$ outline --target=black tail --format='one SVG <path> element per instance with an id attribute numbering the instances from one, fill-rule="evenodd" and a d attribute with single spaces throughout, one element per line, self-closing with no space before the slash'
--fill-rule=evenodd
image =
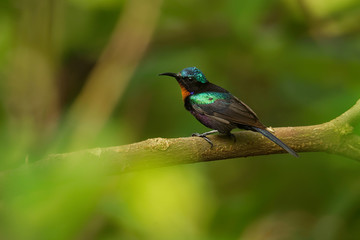
<path id="1" fill-rule="evenodd" d="M 296 157 L 299 157 L 297 153 L 292 149 L 276 137 L 271 133 L 268 131 L 264 129 L 261 129 L 256 127 L 252 127 L 253 129 L 254 130 L 260 133 L 275 143 L 281 147 L 285 150 L 292 155 Z"/>

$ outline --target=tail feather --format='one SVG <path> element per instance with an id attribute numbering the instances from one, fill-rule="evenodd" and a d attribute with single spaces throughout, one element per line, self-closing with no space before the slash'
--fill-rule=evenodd
<path id="1" fill-rule="evenodd" d="M 271 133 L 268 131 L 264 129 L 261 129 L 256 127 L 252 127 L 253 129 L 254 130 L 260 133 L 275 143 L 281 147 L 285 150 L 292 155 L 296 157 L 299 157 L 297 153 L 292 149 L 275 136 Z"/>

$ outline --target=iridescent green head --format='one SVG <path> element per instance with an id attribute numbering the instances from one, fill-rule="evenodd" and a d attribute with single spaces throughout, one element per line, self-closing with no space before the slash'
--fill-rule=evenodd
<path id="1" fill-rule="evenodd" d="M 190 67 L 183 69 L 179 74 L 180 76 L 184 78 L 188 78 L 190 81 L 193 80 L 198 81 L 196 82 L 204 83 L 208 82 L 205 76 L 198 68 L 194 67 Z"/>
<path id="2" fill-rule="evenodd" d="M 206 87 L 209 83 L 206 78 L 205 76 L 198 68 L 194 67 L 188 67 L 177 73 L 168 72 L 160 74 L 161 75 L 170 76 L 175 78 L 181 87 L 183 98 L 184 99 L 188 96 L 199 92 Z"/>
<path id="3" fill-rule="evenodd" d="M 183 69 L 183 70 L 176 74 L 177 73 L 168 72 L 160 74 L 158 75 L 164 75 L 173 77 L 177 79 L 179 81 L 178 82 L 182 83 L 186 82 L 187 83 L 186 85 L 190 84 L 203 83 L 208 83 L 208 82 L 205 76 L 198 68 L 194 67 L 190 67 Z"/>

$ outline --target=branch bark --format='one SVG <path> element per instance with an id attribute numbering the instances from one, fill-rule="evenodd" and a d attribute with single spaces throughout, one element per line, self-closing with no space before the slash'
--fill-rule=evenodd
<path id="1" fill-rule="evenodd" d="M 247 131 L 242 131 L 235 134 L 237 141 L 234 143 L 232 139 L 220 135 L 208 136 L 214 142 L 214 147 L 210 148 L 209 143 L 198 137 L 174 138 L 169 139 L 163 138 L 158 138 L 150 139 L 140 142 L 127 145 L 112 147 L 91 149 L 70 153 L 49 155 L 46 159 L 36 162 L 36 165 L 41 166 L 52 164 L 56 164 L 68 161 L 73 164 L 79 164 L 80 159 L 85 159 L 87 163 L 93 163 L 99 166 L 106 166 L 107 174 L 117 174 L 142 169 L 192 163 L 220 160 L 232 158 L 285 153 L 285 151 L 258 133 Z M 360 137 L 354 133 L 354 125 L 360 122 L 360 99 L 354 106 L 344 113 L 335 119 L 323 124 L 309 126 L 289 127 L 285 127 L 275 128 L 275 135 L 287 144 L 297 152 L 325 152 L 344 156 L 355 160 L 360 161 Z"/>

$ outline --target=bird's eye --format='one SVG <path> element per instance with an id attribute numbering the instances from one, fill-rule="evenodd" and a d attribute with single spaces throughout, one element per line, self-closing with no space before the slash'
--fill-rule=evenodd
<path id="1" fill-rule="evenodd" d="M 188 77 L 189 82 L 190 81 L 193 81 L 194 79 L 192 77 Z"/>

